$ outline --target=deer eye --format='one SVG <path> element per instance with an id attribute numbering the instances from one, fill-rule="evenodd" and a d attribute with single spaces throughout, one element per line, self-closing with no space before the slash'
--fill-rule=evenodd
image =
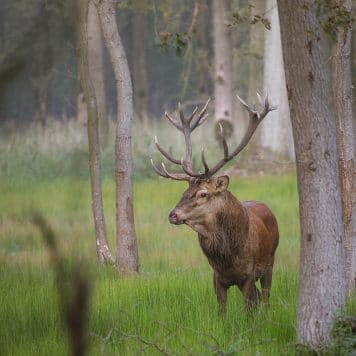
<path id="1" fill-rule="evenodd" d="M 199 194 L 199 198 L 203 198 L 207 197 L 208 194 L 204 192 L 203 192 Z"/>

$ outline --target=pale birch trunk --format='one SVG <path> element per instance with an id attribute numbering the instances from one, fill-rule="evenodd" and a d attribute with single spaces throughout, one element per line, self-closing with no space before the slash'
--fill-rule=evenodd
<path id="1" fill-rule="evenodd" d="M 250 86 L 250 80 L 258 82 L 261 82 L 261 77 L 259 77 L 257 61 L 255 55 L 255 50 L 259 45 L 258 41 L 252 44 L 251 37 L 251 33 L 259 26 L 235 26 L 230 34 L 231 58 L 232 73 L 231 71 L 233 92 L 232 93 L 232 120 L 237 129 L 235 130 L 234 135 L 237 140 L 241 138 L 247 127 L 248 120 L 246 111 L 238 100 L 236 100 L 235 95 L 246 98 L 247 102 L 250 102 L 248 93 Z M 237 0 L 232 2 L 231 8 L 240 10 L 244 5 L 244 0 Z M 248 56 L 240 49 L 244 42 L 249 43 L 249 54 Z M 259 0 L 254 5 L 257 12 L 261 0 Z M 255 74 L 254 77 L 250 75 L 252 69 Z M 255 140 L 256 136 L 254 136 L 251 141 Z M 256 95 L 256 91 L 254 91 L 254 95 Z"/>
<path id="2" fill-rule="evenodd" d="M 270 113 L 270 119 L 261 123 L 261 145 L 280 155 L 287 157 L 294 160 L 294 152 L 293 137 L 290 119 L 289 105 L 288 101 L 283 60 L 279 20 L 277 4 L 277 0 L 266 0 L 266 16 L 272 25 L 270 30 L 265 29 L 264 71 L 264 90 L 268 93 L 270 100 L 273 104 L 278 106 L 278 109 Z"/>
<path id="3" fill-rule="evenodd" d="M 249 102 L 252 102 L 256 100 L 256 92 L 261 92 L 263 83 L 263 60 L 260 58 L 263 56 L 264 40 L 264 35 L 265 31 L 263 25 L 257 23 L 249 26 L 249 65 L 248 96 Z M 254 12 L 258 14 L 263 14 L 265 10 L 265 0 L 259 0 L 254 2 Z M 269 117 L 272 115 L 273 111 L 269 113 Z"/>
<path id="4" fill-rule="evenodd" d="M 227 6 L 228 2 L 225 0 L 213 0 L 213 23 L 214 45 L 214 80 L 215 112 L 215 121 L 220 122 L 227 131 L 228 134 L 231 134 L 233 128 L 232 119 L 232 77 L 231 50 L 230 37 L 226 29 L 225 18 L 227 10 Z"/>
<path id="5" fill-rule="evenodd" d="M 97 256 L 100 263 L 114 263 L 115 261 L 110 252 L 107 240 L 106 226 L 103 208 L 101 172 L 100 146 L 99 142 L 98 115 L 97 101 L 93 84 L 93 80 L 90 74 L 88 59 L 88 34 L 87 30 L 88 0 L 78 0 L 79 26 L 79 59 L 80 79 L 87 107 L 87 123 L 88 135 L 89 157 L 89 164 L 91 184 L 92 205 L 96 238 L 96 246 Z"/>
<path id="6" fill-rule="evenodd" d="M 264 44 L 264 25 L 256 23 L 258 24 L 250 24 L 249 29 L 249 47 L 248 70 L 248 95 L 247 93 L 248 102 L 255 102 L 257 97 L 256 92 L 260 93 L 263 89 L 263 72 L 264 62 L 263 58 Z M 265 10 L 265 0 L 254 1 L 254 12 L 258 14 L 263 14 Z M 259 146 L 261 146 L 261 129 L 263 122 L 257 130 L 257 134 L 252 138 L 252 142 L 256 143 Z M 240 103 L 237 100 L 235 105 L 244 110 Z M 245 121 L 245 127 L 241 126 L 244 131 L 247 127 L 247 121 Z M 275 112 L 273 111 L 269 113 L 270 117 Z M 245 75 L 241 72 L 241 76 Z M 245 110 L 243 114 L 246 114 Z"/>
<path id="7" fill-rule="evenodd" d="M 124 48 L 121 41 L 118 31 L 116 19 L 116 10 L 117 0 L 97 0 L 96 3 L 98 10 L 104 40 L 109 53 L 110 59 L 113 67 L 117 91 L 117 103 L 118 107 L 116 133 L 116 203 L 117 213 L 116 218 L 117 240 L 116 252 L 117 262 L 117 266 L 120 272 L 125 274 L 139 271 L 139 263 L 134 222 L 132 184 L 132 166 L 131 133 L 133 116 L 132 87 L 129 69 Z"/>
<path id="8" fill-rule="evenodd" d="M 297 343 L 314 349 L 325 346 L 329 340 L 329 335 L 333 320 L 344 304 L 345 300 L 343 233 L 342 212 L 336 150 L 335 126 L 328 96 L 328 84 L 325 66 L 321 55 L 320 28 L 315 12 L 311 6 L 312 0 L 278 0 L 280 15 L 282 40 L 287 86 L 288 86 L 296 156 L 301 225 L 301 242 L 300 283 L 297 322 Z"/>
<path id="9" fill-rule="evenodd" d="M 333 47 L 333 58 L 332 63 L 334 100 L 336 115 L 336 130 L 339 171 L 341 187 L 343 212 L 344 234 L 345 262 L 345 276 L 346 294 L 350 295 L 356 290 L 356 205 L 353 206 L 353 198 L 355 203 L 356 188 L 355 181 L 356 177 L 355 166 L 355 156 L 354 147 L 355 139 L 353 127 L 352 104 L 351 60 L 351 22 L 349 26 L 345 31 L 344 27 L 338 28 L 337 41 Z M 339 6 L 343 6 L 347 12 L 351 13 L 351 0 L 342 1 L 338 0 L 337 2 Z"/>
<path id="10" fill-rule="evenodd" d="M 89 69 L 96 97 L 97 102 L 99 126 L 99 132 L 102 139 L 101 141 L 105 144 L 107 141 L 107 136 L 109 132 L 109 119 L 107 114 L 106 105 L 105 83 L 104 66 L 104 56 L 103 58 L 104 50 L 101 30 L 97 11 L 94 4 L 91 0 L 89 1 L 88 18 L 88 55 Z"/>

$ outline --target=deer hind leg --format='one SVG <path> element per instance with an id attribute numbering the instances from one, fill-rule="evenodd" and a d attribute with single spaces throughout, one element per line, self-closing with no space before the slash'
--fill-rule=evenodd
<path id="1" fill-rule="evenodd" d="M 264 273 L 260 279 L 261 286 L 262 292 L 262 300 L 263 304 L 267 307 L 269 307 L 269 300 L 270 292 L 272 281 L 272 270 L 273 266 L 269 267 L 268 268 L 265 273 Z"/>
<path id="2" fill-rule="evenodd" d="M 245 306 L 247 311 L 252 311 L 256 310 L 260 299 L 260 293 L 255 284 L 255 280 L 253 277 L 249 277 L 241 288 L 240 288 L 244 298 Z"/>
<path id="3" fill-rule="evenodd" d="M 217 275 L 214 272 L 213 280 L 214 284 L 214 288 L 219 306 L 219 313 L 220 315 L 224 315 L 226 313 L 227 293 L 227 289 L 226 285 L 222 284 Z"/>

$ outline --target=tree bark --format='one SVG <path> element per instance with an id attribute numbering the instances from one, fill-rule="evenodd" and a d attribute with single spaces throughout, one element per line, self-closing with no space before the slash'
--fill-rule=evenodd
<path id="1" fill-rule="evenodd" d="M 88 58 L 90 75 L 91 75 L 96 97 L 98 111 L 99 131 L 101 138 L 101 142 L 105 144 L 107 142 L 107 138 L 109 131 L 109 119 L 107 114 L 106 103 L 105 83 L 104 66 L 104 56 L 103 58 L 104 50 L 101 29 L 97 11 L 95 6 L 92 1 L 89 1 L 88 18 Z"/>
<path id="2" fill-rule="evenodd" d="M 202 2 L 200 11 L 201 13 L 200 18 L 202 19 L 196 23 L 196 54 L 193 59 L 195 60 L 195 67 L 197 78 L 197 90 L 199 94 L 204 95 L 208 93 L 211 86 L 212 80 L 210 66 L 210 61 L 208 51 L 208 44 L 210 41 L 209 37 L 210 27 L 209 21 L 204 19 L 211 19 L 211 12 L 207 2 Z"/>
<path id="3" fill-rule="evenodd" d="M 125 274 L 139 271 L 139 263 L 134 222 L 132 184 L 132 163 L 131 140 L 131 132 L 133 116 L 132 89 L 130 74 L 125 52 L 119 35 L 116 20 L 116 8 L 117 0 L 97 0 L 96 4 L 97 6 L 104 40 L 112 63 L 116 82 L 118 111 L 117 115 L 116 138 L 116 203 L 117 213 L 116 217 L 117 239 L 116 253 L 117 259 L 117 266 L 120 272 Z"/>
<path id="4" fill-rule="evenodd" d="M 49 37 L 49 14 L 43 5 L 41 8 L 39 22 L 41 30 L 39 32 L 39 38 L 36 39 L 35 49 L 38 55 L 38 64 L 36 76 L 32 80 L 34 87 L 34 102 L 35 110 L 33 116 L 34 121 L 40 123 L 41 127 L 46 127 L 47 117 L 47 110 L 49 86 L 51 75 L 51 68 L 53 60 Z"/>
<path id="5" fill-rule="evenodd" d="M 215 107 L 215 121 L 220 122 L 227 131 L 226 132 L 231 135 L 233 127 L 232 120 L 232 73 L 230 36 L 226 30 L 226 26 L 224 22 L 227 10 L 227 0 L 213 0 L 213 6 L 214 50 L 214 70 L 215 74 L 214 83 Z"/>
<path id="6" fill-rule="evenodd" d="M 255 102 L 257 98 L 256 93 L 260 93 L 263 89 L 263 76 L 264 30 L 264 26 L 260 22 L 255 24 L 248 24 L 248 33 L 245 34 L 240 41 L 242 47 L 245 40 L 245 35 L 248 39 L 248 56 L 242 56 L 240 62 L 241 60 L 242 69 L 237 77 L 240 85 L 244 78 L 246 78 L 246 98 L 248 98 L 248 102 Z M 253 12 L 260 15 L 264 13 L 265 9 L 265 0 L 255 0 L 254 5 Z M 257 134 L 252 137 L 251 142 L 255 143 L 259 148 L 261 145 L 261 130 L 263 122 L 257 130 Z M 235 101 L 235 108 L 238 107 L 240 111 L 239 113 L 240 117 L 244 117 L 247 113 L 239 101 Z M 243 123 L 239 122 L 239 127 L 244 132 L 247 127 L 247 120 L 244 120 Z M 239 6 L 246 6 L 246 2 L 243 0 L 239 0 Z M 243 62 L 247 62 L 245 66 Z"/>
<path id="7" fill-rule="evenodd" d="M 232 70 L 231 74 L 233 87 L 232 92 L 233 99 L 232 100 L 232 119 L 235 125 L 239 129 L 235 131 L 236 139 L 240 139 L 247 126 L 247 113 L 239 101 L 234 98 L 235 88 L 238 88 L 237 93 L 241 98 L 246 98 L 247 102 L 251 102 L 250 89 L 257 83 L 261 83 L 262 70 L 259 62 L 261 61 L 256 54 L 260 48 L 260 27 L 247 24 L 241 24 L 235 27 L 230 36 L 232 52 Z M 239 11 L 246 6 L 245 0 L 233 1 L 231 6 Z M 254 10 L 258 13 L 260 4 L 262 0 L 258 0 L 254 2 Z M 256 97 L 256 89 L 252 89 L 254 100 Z M 251 142 L 255 141 L 257 136 L 255 134 Z M 254 75 L 250 75 L 252 69 Z"/>
<path id="8" fill-rule="evenodd" d="M 101 170 L 100 148 L 99 143 L 98 116 L 98 111 L 96 98 L 88 63 L 88 37 L 87 28 L 88 0 L 78 0 L 79 28 L 79 61 L 80 79 L 87 106 L 87 112 L 88 122 L 87 126 L 88 130 L 89 164 L 91 183 L 92 206 L 96 238 L 96 246 L 97 256 L 100 263 L 113 263 L 116 261 L 111 254 L 108 246 L 105 220 L 103 208 L 102 193 Z"/>
<path id="9" fill-rule="evenodd" d="M 248 60 L 248 92 L 247 97 L 250 103 L 256 100 L 256 92 L 261 92 L 262 89 L 261 84 L 263 80 L 263 63 L 264 41 L 264 33 L 265 31 L 262 24 L 256 23 L 258 24 L 249 24 L 249 44 L 248 49 L 249 53 Z M 254 1 L 254 12 L 260 15 L 264 13 L 265 9 L 265 0 Z M 270 116 L 273 112 L 270 112 L 269 115 Z M 243 76 L 244 72 L 240 74 Z M 241 106 L 239 102 L 238 105 Z M 261 125 L 264 123 L 262 121 Z"/>
<path id="10" fill-rule="evenodd" d="M 346 29 L 343 25 L 337 29 L 337 40 L 333 47 L 332 74 L 333 72 L 333 90 L 336 115 L 336 130 L 339 172 L 341 187 L 343 215 L 344 233 L 345 263 L 345 276 L 346 294 L 351 295 L 356 288 L 356 206 L 353 206 L 353 199 L 356 191 L 355 180 L 356 176 L 355 167 L 355 158 L 354 145 L 355 139 L 353 127 L 352 104 L 351 57 L 351 31 L 352 25 L 350 21 L 349 25 Z M 343 7 L 350 15 L 351 20 L 351 0 L 337 0 L 338 6 Z"/>
<path id="11" fill-rule="evenodd" d="M 330 328 L 336 313 L 340 311 L 345 299 L 344 293 L 345 287 L 343 269 L 344 263 L 342 213 L 336 150 L 335 127 L 327 91 L 328 85 L 325 68 L 321 54 L 320 29 L 311 0 L 278 0 L 280 15 L 282 42 L 287 85 L 290 103 L 296 158 L 301 226 L 301 239 L 300 284 L 297 323 L 297 343 L 315 349 L 328 344 Z"/>
<path id="12" fill-rule="evenodd" d="M 261 123 L 261 143 L 263 147 L 266 147 L 275 152 L 290 159 L 294 160 L 294 155 L 292 131 L 290 119 L 289 105 L 288 100 L 286 87 L 284 67 L 280 31 L 280 27 L 277 3 L 277 0 L 266 0 L 266 16 L 272 25 L 270 30 L 265 29 L 264 71 L 264 90 L 268 92 L 270 99 L 273 104 L 278 105 L 278 109 L 270 113 L 270 119 Z"/>
<path id="13" fill-rule="evenodd" d="M 356 87 L 356 26 L 352 26 L 352 33 L 351 35 L 352 39 L 352 43 L 351 56 L 352 60 L 351 64 L 352 66 L 352 72 L 351 77 L 353 85 L 353 89 L 354 88 Z M 353 119 L 354 130 L 354 134 L 356 138 L 356 114 Z M 356 100 L 353 100 L 353 111 L 355 114 L 356 110 Z M 356 7 L 354 5 L 352 13 L 355 15 L 356 11 Z M 356 139 L 354 142 L 354 151 L 356 154 Z"/>

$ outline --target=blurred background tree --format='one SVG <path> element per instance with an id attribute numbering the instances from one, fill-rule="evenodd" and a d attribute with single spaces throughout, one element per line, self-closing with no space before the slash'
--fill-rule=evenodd
<path id="1" fill-rule="evenodd" d="M 265 10 L 266 16 L 269 22 L 268 27 L 264 32 L 265 43 L 264 48 L 264 90 L 269 94 L 272 103 L 278 104 L 278 110 L 271 113 L 271 118 L 262 124 L 261 133 L 261 145 L 270 149 L 279 155 L 293 159 L 294 155 L 293 139 L 290 118 L 289 107 L 285 77 L 281 41 L 279 18 L 276 0 L 266 0 L 266 6 Z"/>
<path id="2" fill-rule="evenodd" d="M 49 116 L 59 120 L 75 118 L 77 114 L 77 99 L 80 94 L 78 79 L 78 66 L 76 54 L 77 41 L 76 10 L 71 1 L 67 0 L 38 1 L 4 0 L 0 5 L 1 28 L 0 61 L 1 86 L 0 91 L 0 122 L 11 120 L 23 125 L 33 120 L 45 121 Z M 214 93 L 213 68 L 214 64 L 213 43 L 213 21 L 212 2 L 202 0 L 194 32 L 188 37 L 187 32 L 191 23 L 194 5 L 191 1 L 157 0 L 150 2 L 134 0 L 119 2 L 118 21 L 128 58 L 133 80 L 135 103 L 135 112 L 137 119 L 145 121 L 158 117 L 167 109 L 176 107 L 177 100 L 193 100 L 199 102 Z M 263 40 L 256 44 L 250 32 L 260 25 L 252 26 L 245 21 L 231 27 L 227 32 L 230 38 L 229 49 L 234 52 L 231 57 L 235 62 L 232 66 L 231 80 L 234 92 L 238 86 L 240 95 L 248 99 L 249 80 L 255 80 L 263 88 L 261 66 L 263 55 Z M 105 78 L 107 97 L 107 108 L 110 115 L 114 112 L 115 100 L 114 80 L 108 61 L 108 56 L 105 49 L 104 54 Z M 222 23 L 227 29 L 235 8 L 244 9 L 250 5 L 246 0 L 232 1 L 232 10 L 226 12 Z M 191 41 L 191 52 L 186 56 L 186 48 Z M 182 98 L 182 86 L 186 82 L 186 90 Z M 257 57 L 260 69 L 254 66 Z M 190 69 L 186 70 L 188 61 Z M 259 0 L 253 3 L 264 3 Z M 103 131 L 107 130 L 104 123 Z"/>

